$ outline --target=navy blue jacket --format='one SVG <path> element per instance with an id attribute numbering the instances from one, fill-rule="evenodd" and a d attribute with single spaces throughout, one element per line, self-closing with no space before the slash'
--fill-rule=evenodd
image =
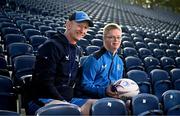
<path id="1" fill-rule="evenodd" d="M 66 37 L 62 34 L 58 32 L 58 33 L 54 35 L 51 39 L 47 40 L 38 50 L 38 54 L 36 58 L 35 69 L 34 73 L 33 73 L 31 89 L 32 89 L 32 99 L 44 98 L 48 98 L 61 100 L 65 100 L 70 101 L 73 96 L 73 86 L 75 82 L 77 76 L 79 65 L 79 61 L 81 54 L 81 52 L 79 48 L 75 45 L 70 44 Z"/>

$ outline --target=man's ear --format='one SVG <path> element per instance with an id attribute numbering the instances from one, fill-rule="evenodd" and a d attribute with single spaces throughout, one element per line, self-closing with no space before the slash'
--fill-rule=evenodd
<path id="1" fill-rule="evenodd" d="M 66 29 L 69 29 L 67 30 L 71 29 L 72 25 L 72 22 L 71 21 L 67 21 L 65 25 L 66 25 Z"/>

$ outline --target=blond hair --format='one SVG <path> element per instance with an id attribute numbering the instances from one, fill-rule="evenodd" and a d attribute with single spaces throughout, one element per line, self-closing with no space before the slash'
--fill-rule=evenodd
<path id="1" fill-rule="evenodd" d="M 103 32 L 103 39 L 105 35 L 106 37 L 106 35 L 109 31 L 113 29 L 117 29 L 121 31 L 122 33 L 122 30 L 120 26 L 118 24 L 114 23 L 109 23 L 104 27 Z"/>

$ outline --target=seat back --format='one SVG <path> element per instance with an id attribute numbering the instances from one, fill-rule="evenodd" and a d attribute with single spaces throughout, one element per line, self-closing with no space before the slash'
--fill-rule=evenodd
<path id="1" fill-rule="evenodd" d="M 116 115 L 114 116 L 121 115 L 127 115 L 127 110 L 125 104 L 122 100 L 113 98 L 102 98 L 100 99 L 92 105 L 91 111 L 91 115 L 93 116 L 100 115 Z"/>
<path id="2" fill-rule="evenodd" d="M 73 115 L 80 116 L 81 114 L 80 108 L 77 106 L 73 104 L 51 104 L 53 105 L 49 105 L 42 107 L 36 111 L 36 116 L 52 115 L 64 115 L 62 116 L 67 115 Z"/>
<path id="3" fill-rule="evenodd" d="M 164 92 L 162 96 L 163 96 L 163 101 L 164 111 L 166 112 L 171 108 L 177 105 L 180 105 L 180 90 L 169 90 L 165 92 Z"/>
<path id="4" fill-rule="evenodd" d="M 16 101 L 16 99 L 17 101 L 16 96 L 13 89 L 13 83 L 11 79 L 10 78 L 10 77 L 0 75 L 0 110 L 6 110 L 15 111 L 17 110 L 17 106 Z"/>
<path id="5" fill-rule="evenodd" d="M 157 109 L 158 110 L 160 109 L 159 102 L 158 98 L 155 96 L 151 94 L 143 93 L 139 94 L 138 95 L 133 97 L 132 100 L 132 113 L 133 115 L 137 115 L 141 113 L 149 110 L 153 110 Z"/>

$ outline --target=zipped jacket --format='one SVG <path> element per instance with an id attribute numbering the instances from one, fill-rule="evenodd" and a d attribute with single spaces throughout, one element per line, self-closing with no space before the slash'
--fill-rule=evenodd
<path id="1" fill-rule="evenodd" d="M 103 47 L 102 49 L 101 49 L 97 52 L 91 55 L 84 61 L 82 69 L 83 69 L 82 80 L 82 81 L 81 85 L 83 89 L 83 93 L 85 93 L 88 97 L 93 98 L 99 98 L 106 97 L 106 88 L 111 84 L 112 84 L 123 76 L 123 63 L 122 59 L 118 56 L 118 54 L 113 55 L 112 53 L 108 51 Z"/>
<path id="2" fill-rule="evenodd" d="M 79 48 L 75 45 L 70 44 L 66 37 L 62 34 L 58 32 L 58 33 L 54 35 L 51 39 L 48 39 L 43 45 L 42 44 L 38 50 L 38 53 L 36 58 L 35 69 L 32 79 L 32 87 L 31 85 L 32 91 L 32 99 L 44 98 L 48 98 L 61 100 L 65 100 L 70 101 L 73 96 L 73 88 L 74 82 L 75 82 L 79 67 L 79 61 L 81 54 L 81 52 Z"/>

